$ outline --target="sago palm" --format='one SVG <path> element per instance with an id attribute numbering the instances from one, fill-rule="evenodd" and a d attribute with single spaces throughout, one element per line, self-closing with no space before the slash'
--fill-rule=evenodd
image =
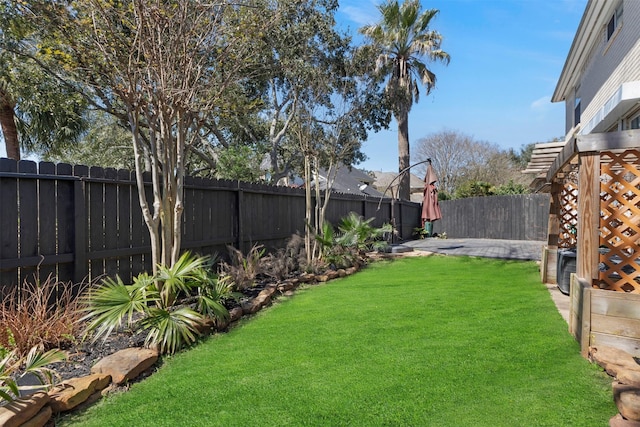
<path id="1" fill-rule="evenodd" d="M 381 76 L 387 79 L 387 95 L 393 109 L 393 113 L 398 125 L 398 141 L 399 173 L 410 167 L 410 157 L 408 127 L 408 116 L 413 104 L 419 100 L 419 82 L 425 86 L 427 95 L 436 84 L 436 77 L 424 61 L 441 61 L 448 64 L 450 55 L 441 49 L 442 35 L 428 27 L 439 11 L 435 9 L 421 10 L 420 0 L 407 0 L 401 5 L 397 0 L 393 0 L 378 6 L 382 18 L 379 23 L 362 27 L 359 31 L 369 39 L 371 46 L 379 54 L 376 67 Z M 405 172 L 400 179 L 398 197 L 402 199 L 410 199 L 409 174 Z"/>

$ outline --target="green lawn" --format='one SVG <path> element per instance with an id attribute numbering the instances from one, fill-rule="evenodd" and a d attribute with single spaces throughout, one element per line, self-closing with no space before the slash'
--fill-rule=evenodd
<path id="1" fill-rule="evenodd" d="M 64 425 L 110 426 L 457 426 L 605 426 L 617 411 L 612 401 L 611 378 L 579 356 L 579 346 L 567 332 L 567 325 L 556 310 L 533 262 L 517 262 L 459 257 L 430 256 L 375 263 L 354 276 L 302 290 L 236 327 L 229 333 L 212 337 L 193 349 L 168 359 L 155 375 L 131 387 L 131 391 L 108 398 L 83 413 L 64 420 Z"/>

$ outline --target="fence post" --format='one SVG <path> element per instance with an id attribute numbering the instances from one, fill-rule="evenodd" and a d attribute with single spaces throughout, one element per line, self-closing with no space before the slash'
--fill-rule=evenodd
<path id="1" fill-rule="evenodd" d="M 88 168 L 85 166 L 74 166 L 74 175 L 80 178 L 74 182 L 73 200 L 74 214 L 74 282 L 79 283 L 88 277 L 87 244 L 87 232 L 86 228 L 87 224 L 86 209 L 86 196 L 85 192 L 86 188 L 85 182 L 82 178 L 88 176 Z"/>
<path id="2" fill-rule="evenodd" d="M 237 181 L 236 201 L 237 223 L 237 241 L 236 245 L 237 249 L 244 252 L 244 244 L 243 217 L 243 190 L 241 185 L 241 181 Z"/>
<path id="3" fill-rule="evenodd" d="M 597 279 L 599 271 L 598 266 L 599 225 L 600 203 L 600 155 L 596 152 L 586 152 L 580 154 L 579 181 L 578 187 L 580 192 L 578 199 L 578 217 L 577 232 L 579 237 L 577 247 L 577 273 L 579 277 L 586 280 L 591 284 Z"/>

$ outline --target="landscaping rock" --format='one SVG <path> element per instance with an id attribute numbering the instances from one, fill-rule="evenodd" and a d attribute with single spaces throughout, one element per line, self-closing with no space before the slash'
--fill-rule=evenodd
<path id="1" fill-rule="evenodd" d="M 302 273 L 299 277 L 299 281 L 302 283 L 311 283 L 316 281 L 316 277 L 314 274 L 310 273 Z"/>
<path id="2" fill-rule="evenodd" d="M 197 328 L 196 328 L 199 334 L 202 335 L 207 335 L 211 333 L 214 329 L 217 329 L 217 326 L 216 321 L 210 318 L 205 318 L 202 323 L 198 324 Z"/>
<path id="3" fill-rule="evenodd" d="M 278 285 L 277 290 L 282 293 L 295 289 L 296 286 L 297 285 L 289 281 L 287 281 Z"/>
<path id="4" fill-rule="evenodd" d="M 630 420 L 625 419 L 622 415 L 618 413 L 618 414 L 610 419 L 609 424 L 610 427 L 640 427 L 640 422 L 636 421 Z"/>
<path id="5" fill-rule="evenodd" d="M 110 384 L 109 386 L 101 390 L 95 392 L 91 395 L 82 403 L 75 408 L 73 409 L 76 410 L 81 411 L 87 408 L 92 405 L 108 393 L 104 390 L 109 390 L 111 386 L 118 387 L 113 384 Z"/>
<path id="6" fill-rule="evenodd" d="M 356 266 L 346 269 L 345 271 L 347 275 L 351 275 L 357 272 L 358 271 L 358 267 Z"/>
<path id="7" fill-rule="evenodd" d="M 53 412 L 50 406 L 46 406 L 39 411 L 35 416 L 25 423 L 21 424 L 21 427 L 43 427 L 48 423 L 52 416 Z"/>
<path id="8" fill-rule="evenodd" d="M 632 370 L 624 368 L 620 368 L 617 373 L 616 378 L 619 383 L 634 386 L 640 389 L 640 371 Z"/>
<path id="9" fill-rule="evenodd" d="M 117 352 L 100 360 L 91 370 L 92 373 L 100 373 L 110 375 L 114 384 L 121 384 L 135 378 L 143 372 L 155 364 L 158 359 L 159 354 L 157 349 L 139 348 L 128 348 Z"/>
<path id="10" fill-rule="evenodd" d="M 40 410 L 51 400 L 48 394 L 44 392 L 37 392 L 27 397 L 17 399 L 1 407 L 0 408 L 0 426 L 7 427 L 17 427 L 27 422 L 39 414 Z"/>
<path id="11" fill-rule="evenodd" d="M 242 310 L 244 315 L 252 314 L 256 313 L 261 307 L 261 303 L 256 299 L 258 298 L 252 298 L 254 299 L 245 300 L 241 302 L 241 304 Z"/>
<path id="12" fill-rule="evenodd" d="M 329 276 L 327 274 L 324 274 L 320 275 L 316 275 L 316 280 L 319 282 L 327 282 L 329 280 Z"/>
<path id="13" fill-rule="evenodd" d="M 617 381 L 613 381 L 613 393 L 615 402 L 621 415 L 628 420 L 636 421 L 640 421 L 640 391 L 637 387 L 623 384 L 621 384 Z"/>
<path id="14" fill-rule="evenodd" d="M 218 320 L 214 321 L 214 326 L 212 330 L 218 331 L 219 332 L 226 331 L 231 321 L 230 319 L 225 320 L 221 319 L 216 319 Z"/>
<path id="15" fill-rule="evenodd" d="M 346 269 L 338 269 L 337 272 L 339 277 L 346 277 L 347 275 L 346 271 L 344 270 Z"/>
<path id="16" fill-rule="evenodd" d="M 268 305 L 271 301 L 272 297 L 268 294 L 263 294 L 262 292 L 253 300 L 255 305 L 256 304 L 257 304 L 259 309 L 264 306 Z"/>
<path id="17" fill-rule="evenodd" d="M 244 314 L 253 314 L 260 310 L 263 306 L 268 305 L 271 301 L 272 297 L 277 290 L 277 285 L 272 285 L 274 286 L 269 286 L 262 290 L 255 298 L 247 300 L 241 302 L 241 307 Z"/>
<path id="18" fill-rule="evenodd" d="M 62 383 L 49 393 L 51 400 L 50 404 L 54 413 L 69 411 L 85 401 L 97 391 L 101 390 L 108 386 L 111 381 L 111 375 L 102 373 L 97 373 L 84 377 L 71 379 Z"/>
<path id="19" fill-rule="evenodd" d="M 242 307 L 235 307 L 230 310 L 229 311 L 230 318 L 230 322 L 234 322 L 238 320 L 242 317 L 243 313 L 243 311 Z"/>
<path id="20" fill-rule="evenodd" d="M 611 347 L 603 346 L 596 347 L 590 347 L 589 352 L 591 360 L 600 366 L 610 375 L 616 377 L 621 369 L 636 371 L 640 372 L 640 365 L 636 363 L 632 355 L 623 350 Z"/>
<path id="21" fill-rule="evenodd" d="M 329 270 L 326 272 L 326 276 L 327 276 L 329 280 L 331 280 L 335 279 L 339 277 L 339 273 L 337 271 L 333 270 Z"/>
<path id="22" fill-rule="evenodd" d="M 276 293 L 277 289 L 277 285 L 273 284 L 266 286 L 258 295 L 257 298 L 272 298 L 272 296 Z"/>

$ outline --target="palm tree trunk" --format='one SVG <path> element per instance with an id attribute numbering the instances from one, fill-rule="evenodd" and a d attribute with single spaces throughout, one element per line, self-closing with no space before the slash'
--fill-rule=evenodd
<path id="1" fill-rule="evenodd" d="M 397 116 L 396 119 L 398 123 L 398 162 L 399 172 L 401 172 L 410 166 L 410 152 L 408 126 L 408 112 L 404 107 Z M 410 200 L 410 177 L 409 170 L 406 170 L 404 174 L 399 179 L 398 198 L 402 200 Z"/>
<path id="2" fill-rule="evenodd" d="M 0 91 L 0 128 L 5 142 L 7 157 L 16 160 L 20 160 L 20 151 L 19 147 L 17 127 L 16 128 L 14 106 L 6 99 L 6 95 Z"/>

